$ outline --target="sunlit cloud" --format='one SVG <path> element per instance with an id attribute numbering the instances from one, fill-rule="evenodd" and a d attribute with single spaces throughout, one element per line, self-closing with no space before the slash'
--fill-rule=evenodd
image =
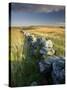
<path id="1" fill-rule="evenodd" d="M 12 3 L 11 6 L 13 11 L 22 12 L 36 12 L 41 13 L 39 12 L 43 13 L 41 12 L 49 13 L 55 11 L 53 12 L 57 12 L 61 10 L 64 10 L 65 7 L 64 6 L 52 5 L 48 5 L 36 4 L 32 4 L 18 3 Z"/>
<path id="2" fill-rule="evenodd" d="M 57 5 L 51 5 L 37 4 L 33 4 L 19 3 L 11 3 L 11 23 L 12 25 L 16 25 L 20 26 L 18 25 L 22 26 L 35 25 L 58 25 L 59 26 L 60 25 L 64 26 L 65 24 L 65 6 Z"/>

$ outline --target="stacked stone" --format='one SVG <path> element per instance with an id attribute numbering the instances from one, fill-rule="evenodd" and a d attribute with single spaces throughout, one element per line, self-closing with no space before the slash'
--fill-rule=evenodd
<path id="1" fill-rule="evenodd" d="M 47 78 L 47 79 L 49 82 L 48 78 L 51 78 L 52 82 L 51 80 L 52 84 L 58 84 L 65 83 L 65 61 L 64 57 L 60 57 L 54 56 L 55 52 L 55 50 L 53 48 L 53 42 L 50 40 L 43 39 L 42 37 L 38 37 L 36 38 L 28 33 L 29 34 L 26 33 L 25 39 L 26 41 L 24 46 L 26 46 L 23 48 L 27 50 L 25 50 L 26 52 L 25 53 L 28 59 L 29 56 L 32 61 L 33 56 L 34 58 L 37 62 L 37 65 L 39 69 L 39 71 L 43 76 Z M 46 56 L 49 56 L 50 54 L 50 57 L 46 59 Z"/>
<path id="2" fill-rule="evenodd" d="M 65 59 L 62 57 L 53 56 L 49 58 L 45 61 L 42 61 L 38 62 L 38 65 L 40 73 L 44 75 L 44 78 L 47 74 L 49 78 L 53 78 L 51 79 L 52 81 L 51 80 L 52 84 L 64 84 L 65 82 Z M 47 77 L 47 79 L 48 79 L 48 78 Z"/>

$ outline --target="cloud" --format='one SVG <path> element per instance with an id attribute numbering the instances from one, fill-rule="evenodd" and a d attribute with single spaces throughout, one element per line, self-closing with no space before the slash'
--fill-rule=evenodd
<path id="1" fill-rule="evenodd" d="M 32 4 L 18 3 L 13 3 L 11 4 L 11 8 L 13 11 L 22 12 L 38 12 L 38 13 L 42 12 L 49 13 L 54 11 L 57 12 L 61 10 L 64 10 L 65 7 L 64 6 L 52 5 L 48 5 L 36 4 Z"/>

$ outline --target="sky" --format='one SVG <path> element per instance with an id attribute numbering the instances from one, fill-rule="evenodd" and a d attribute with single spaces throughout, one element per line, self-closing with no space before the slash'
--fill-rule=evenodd
<path id="1" fill-rule="evenodd" d="M 52 26 L 59 25 L 61 26 L 62 24 L 64 27 L 65 21 L 65 7 L 64 6 L 50 5 L 35 4 L 31 4 L 19 3 L 11 3 L 11 26 L 24 26 L 39 25 L 52 25 L 50 26 L 54 25 Z"/>

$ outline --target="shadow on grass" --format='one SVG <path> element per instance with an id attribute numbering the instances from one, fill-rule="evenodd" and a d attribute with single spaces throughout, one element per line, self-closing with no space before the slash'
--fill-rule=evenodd
<path id="1" fill-rule="evenodd" d="M 11 61 L 11 82 L 10 80 L 11 85 L 9 86 L 13 87 L 17 87 L 28 86 L 33 86 L 31 83 L 33 82 L 37 82 L 37 84 L 35 86 L 42 85 L 52 85 L 52 81 L 50 77 L 49 79 L 50 75 L 51 74 L 47 75 L 47 77 L 48 79 L 45 78 L 44 75 L 39 72 L 36 62 L 32 60 L 22 60 L 18 61 Z"/>
<path id="2" fill-rule="evenodd" d="M 11 61 L 11 87 L 22 86 L 30 86 L 33 81 L 39 82 L 40 76 L 39 71 L 38 73 L 37 67 L 33 61 L 29 60 L 23 60 L 21 61 Z"/>

